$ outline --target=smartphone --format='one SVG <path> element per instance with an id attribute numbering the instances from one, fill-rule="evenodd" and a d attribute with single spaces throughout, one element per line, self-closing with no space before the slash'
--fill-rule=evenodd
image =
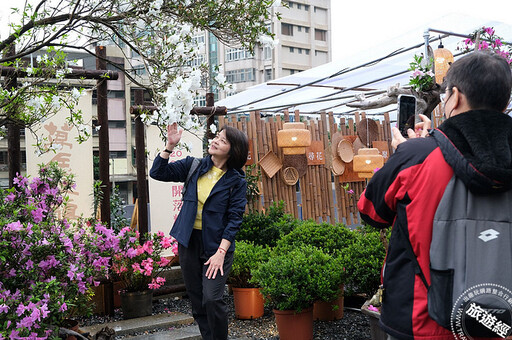
<path id="1" fill-rule="evenodd" d="M 403 136 L 407 138 L 408 137 L 407 130 L 410 128 L 414 130 L 414 127 L 416 123 L 420 122 L 419 116 L 416 113 L 416 97 L 409 95 L 402 95 L 404 94 L 398 96 L 398 107 L 397 112 L 398 128 Z"/>

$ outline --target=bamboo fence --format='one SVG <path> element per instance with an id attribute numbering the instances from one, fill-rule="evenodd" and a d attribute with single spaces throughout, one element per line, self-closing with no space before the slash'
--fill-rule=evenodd
<path id="1" fill-rule="evenodd" d="M 332 137 L 337 132 L 344 136 L 358 136 L 357 126 L 360 121 L 366 118 L 364 113 L 356 113 L 353 119 L 341 118 L 337 124 L 332 113 L 319 113 L 318 118 L 312 119 L 301 117 L 299 112 L 294 112 L 294 121 L 303 121 L 310 132 L 317 149 L 323 148 L 322 152 L 318 153 L 318 158 L 323 160 L 323 164 L 307 165 L 307 155 L 298 157 L 299 161 L 295 160 L 300 176 L 296 185 L 288 185 L 283 178 L 284 166 L 271 178 L 262 170 L 258 186 L 260 190 L 261 200 L 255 200 L 248 209 L 255 211 L 264 211 L 275 202 L 284 201 L 286 212 L 298 218 L 314 220 L 318 222 L 341 223 L 352 225 L 361 223 L 357 207 L 357 203 L 368 181 L 360 178 L 354 172 L 350 174 L 351 164 L 347 164 L 347 170 L 340 176 L 334 175 L 331 170 L 332 158 Z M 282 116 L 260 117 L 259 112 L 251 112 L 249 116 L 238 117 L 235 115 L 219 116 L 219 126 L 229 125 L 246 132 L 250 141 L 252 162 L 260 167 L 259 162 L 268 152 L 273 152 L 282 163 L 288 163 L 283 150 L 277 146 L 277 132 L 282 129 L 284 123 L 290 121 L 290 115 L 286 111 Z M 388 158 L 391 151 L 391 136 L 389 115 L 385 114 L 383 122 L 375 121 L 378 128 L 378 141 L 383 145 Z M 249 174 L 255 174 L 256 169 L 250 171 L 246 168 Z"/>

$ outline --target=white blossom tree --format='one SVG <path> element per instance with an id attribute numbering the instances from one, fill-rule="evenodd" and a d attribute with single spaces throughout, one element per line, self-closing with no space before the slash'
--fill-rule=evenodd
<path id="1" fill-rule="evenodd" d="M 270 8 L 280 6 L 280 0 L 26 0 L 22 8 L 14 9 L 10 19 L 10 33 L 0 37 L 0 64 L 3 68 L 4 87 L 0 92 L 0 133 L 10 126 L 16 129 L 31 127 L 57 112 L 63 107 L 69 108 L 68 123 L 76 127 L 80 133 L 79 142 L 91 135 L 90 123 L 83 120 L 80 112 L 74 109 L 81 92 L 68 85 L 66 79 L 72 71 L 73 65 L 67 59 L 64 50 L 75 50 L 84 51 L 96 57 L 94 47 L 108 42 L 126 46 L 139 57 L 137 62 L 145 68 L 150 78 L 144 81 L 133 75 L 130 68 L 118 70 L 139 86 L 147 89 L 159 110 L 145 117 L 145 122 L 156 122 L 161 126 L 177 121 L 186 129 L 198 128 L 197 120 L 189 115 L 193 105 L 193 95 L 201 85 L 201 66 L 191 67 L 188 62 L 199 53 L 200 48 L 194 38 L 194 33 L 198 31 L 212 32 L 223 43 L 239 43 L 252 50 L 257 43 L 268 43 L 272 35 L 266 26 L 273 12 Z M 31 64 L 27 60 L 28 55 L 43 51 L 47 52 Z M 44 152 L 45 141 L 41 139 L 40 146 Z M 11 81 L 13 75 L 18 79 L 17 83 Z"/>

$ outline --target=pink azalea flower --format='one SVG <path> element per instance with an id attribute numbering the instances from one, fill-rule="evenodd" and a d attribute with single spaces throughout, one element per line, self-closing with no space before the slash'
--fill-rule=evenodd
<path id="1" fill-rule="evenodd" d="M 493 28 L 491 27 L 486 27 L 485 26 L 484 31 L 487 33 L 492 36 L 492 34 L 493 36 L 495 32 Z"/>
<path id="2" fill-rule="evenodd" d="M 159 262 L 158 263 L 158 264 L 160 267 L 164 267 L 171 261 L 164 257 L 161 257 Z"/>
<path id="3" fill-rule="evenodd" d="M 373 305 L 369 305 L 368 308 L 368 310 L 377 312 L 379 311 L 378 308 L 374 307 Z"/>

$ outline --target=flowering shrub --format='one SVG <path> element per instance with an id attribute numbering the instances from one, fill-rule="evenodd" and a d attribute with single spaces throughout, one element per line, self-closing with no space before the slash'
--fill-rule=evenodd
<path id="1" fill-rule="evenodd" d="M 14 181 L 15 187 L 0 191 L 0 326 L 0 338 L 23 339 L 45 339 L 53 336 L 52 329 L 56 326 L 60 326 L 63 319 L 71 317 L 76 314 L 90 312 L 90 286 L 99 284 L 93 278 L 106 275 L 111 251 L 117 247 L 118 242 L 112 230 L 98 224 L 88 224 L 81 220 L 73 223 L 58 217 L 65 207 L 67 200 L 66 192 L 74 187 L 73 176 L 66 174 L 54 163 L 40 169 L 40 177 L 31 179 L 18 176 Z"/>
<path id="2" fill-rule="evenodd" d="M 171 249 L 172 253 L 178 254 L 176 239 L 165 237 L 162 231 L 155 234 L 149 234 L 146 241 L 141 245 L 139 241 L 139 234 L 127 227 L 122 229 L 118 236 L 120 241 L 119 248 L 113 258 L 112 268 L 113 272 L 118 278 L 124 282 L 126 291 L 133 292 L 160 288 L 165 282 L 165 278 L 158 276 L 159 274 L 170 262 L 167 258 L 162 256 L 163 249 Z"/>
<path id="3" fill-rule="evenodd" d="M 471 34 L 469 38 L 465 39 L 456 49 L 461 50 L 464 52 L 469 52 L 475 49 L 481 50 L 485 50 L 490 51 L 499 55 L 505 58 L 509 64 L 512 64 L 512 46 L 502 44 L 503 38 L 497 35 L 496 34 L 494 28 L 485 26 L 479 29 L 478 29 Z M 478 47 L 476 45 L 478 39 Z"/>
<path id="4" fill-rule="evenodd" d="M 409 70 L 413 72 L 410 78 L 409 83 L 415 91 L 426 91 L 430 89 L 435 83 L 435 76 L 432 70 L 432 62 L 424 64 L 422 55 L 414 55 L 414 61 L 409 64 Z"/>

